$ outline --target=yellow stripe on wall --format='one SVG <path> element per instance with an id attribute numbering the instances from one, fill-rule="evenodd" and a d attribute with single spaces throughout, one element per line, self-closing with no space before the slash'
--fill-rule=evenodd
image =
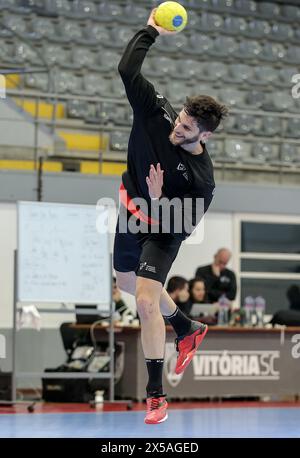
<path id="1" fill-rule="evenodd" d="M 66 143 L 67 149 L 71 150 L 88 151 L 94 151 L 96 152 L 107 147 L 107 143 L 108 141 L 106 136 L 101 136 L 97 134 L 89 134 L 61 131 L 57 131 L 58 135 L 63 138 Z"/>
<path id="2" fill-rule="evenodd" d="M 8 89 L 12 89 L 17 88 L 20 82 L 20 75 L 9 75 L 5 77 L 6 88 Z"/>
<path id="3" fill-rule="evenodd" d="M 114 163 L 110 163 L 106 162 L 102 163 L 102 173 L 101 170 L 101 165 L 99 162 L 93 161 L 82 161 L 80 164 L 80 171 L 81 173 L 90 174 L 99 174 L 101 173 L 105 175 L 118 175 L 120 176 L 125 171 L 127 167 L 126 164 Z"/>
<path id="4" fill-rule="evenodd" d="M 0 160 L 0 168 L 2 169 L 19 170 L 31 170 L 29 171 L 35 170 L 34 165 L 34 161 L 29 161 L 9 160 Z M 43 162 L 43 171 L 52 172 L 61 172 L 63 169 L 63 165 L 59 162 L 58 162 L 47 161 Z"/>
<path id="5" fill-rule="evenodd" d="M 44 102 L 40 101 L 37 108 L 35 101 L 31 100 L 14 99 L 16 104 L 25 110 L 29 114 L 33 117 L 37 116 L 36 115 L 36 109 L 38 109 L 37 114 L 38 118 L 48 119 L 52 119 L 54 111 L 54 105 Z M 65 117 L 65 108 L 63 104 L 60 103 L 56 105 L 56 111 L 55 111 L 57 119 L 61 119 Z"/>

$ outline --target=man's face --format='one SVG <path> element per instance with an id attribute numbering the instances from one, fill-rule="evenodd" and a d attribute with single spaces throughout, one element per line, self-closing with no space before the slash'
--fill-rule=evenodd
<path id="1" fill-rule="evenodd" d="M 196 281 L 194 284 L 192 291 L 193 297 L 195 301 L 199 301 L 200 302 L 204 300 L 205 294 L 205 287 L 204 282 L 200 281 Z"/>
<path id="2" fill-rule="evenodd" d="M 175 121 L 175 126 L 169 137 L 172 144 L 176 146 L 179 145 L 181 146 L 197 142 L 200 142 L 201 136 L 199 128 L 195 119 L 185 113 L 184 109 L 182 109 Z"/>
<path id="3" fill-rule="evenodd" d="M 229 261 L 231 256 L 230 257 L 230 253 L 226 251 L 221 251 L 223 252 L 218 253 L 215 258 L 215 263 L 220 269 L 221 270 L 225 269 L 225 268 Z"/>

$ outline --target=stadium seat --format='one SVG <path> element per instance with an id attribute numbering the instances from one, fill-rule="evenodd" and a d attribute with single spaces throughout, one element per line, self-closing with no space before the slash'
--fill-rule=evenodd
<path id="1" fill-rule="evenodd" d="M 201 32 L 215 32 L 219 33 L 222 28 L 223 24 L 223 19 L 221 15 L 208 13 L 207 12 L 203 12 L 200 16 L 199 21 L 199 27 L 198 27 Z"/>
<path id="2" fill-rule="evenodd" d="M 205 70 L 206 76 L 207 74 L 207 79 L 213 83 L 216 82 L 216 83 L 220 81 L 221 80 L 225 81 L 226 80 L 226 76 L 228 73 L 228 66 L 225 64 L 221 62 L 215 62 L 211 62 L 203 63 L 202 65 Z M 200 74 L 199 77 L 201 76 Z"/>
<path id="3" fill-rule="evenodd" d="M 43 46 L 43 54 L 46 60 L 49 65 L 68 65 L 72 68 L 71 59 L 71 54 L 69 49 L 62 48 L 61 45 L 55 44 L 46 44 L 46 42 Z"/>
<path id="4" fill-rule="evenodd" d="M 189 54 L 194 54 L 199 56 L 201 55 L 202 56 L 209 52 L 213 49 L 214 43 L 213 39 L 209 37 L 204 35 L 200 35 L 192 34 L 189 38 L 188 43 L 186 49 L 186 53 Z"/>
<path id="5" fill-rule="evenodd" d="M 142 68 L 142 72 L 146 75 L 157 77 L 165 77 L 163 76 L 169 77 L 172 75 L 176 76 L 176 62 L 172 59 L 168 57 L 155 57 L 153 58 L 149 58 L 144 61 Z"/>
<path id="6" fill-rule="evenodd" d="M 116 4 L 114 4 L 108 1 L 102 1 L 99 6 L 98 8 L 97 17 L 97 21 L 105 22 L 109 23 L 117 21 L 121 18 L 123 14 L 123 10 L 121 6 Z"/>
<path id="7" fill-rule="evenodd" d="M 262 20 L 253 19 L 248 22 L 244 35 L 247 37 L 256 39 L 267 38 L 269 37 L 271 32 L 271 28 L 270 24 L 266 21 Z"/>
<path id="8" fill-rule="evenodd" d="M 72 61 L 73 65 L 85 68 L 88 68 L 92 67 L 95 63 L 96 58 L 96 54 L 91 50 L 85 47 L 80 47 L 76 46 L 72 48 Z"/>
<path id="9" fill-rule="evenodd" d="M 209 54 L 215 57 L 221 57 L 225 58 L 230 57 L 238 50 L 238 43 L 233 37 L 223 36 L 219 35 L 214 39 L 212 48 L 208 50 Z"/>
<path id="10" fill-rule="evenodd" d="M 45 74 L 26 74 L 25 77 L 25 85 L 26 87 L 41 91 L 46 92 L 48 88 L 48 76 Z"/>
<path id="11" fill-rule="evenodd" d="M 273 2 L 257 2 L 257 14 L 270 20 L 279 20 L 280 18 L 281 10 L 279 5 Z"/>
<path id="12" fill-rule="evenodd" d="M 67 0 L 45 0 L 45 6 L 46 8 L 49 12 L 57 14 L 59 16 L 69 15 L 72 14 L 73 9 L 73 5 Z"/>
<path id="13" fill-rule="evenodd" d="M 272 39 L 277 41 L 284 42 L 290 41 L 292 40 L 294 36 L 294 32 L 292 27 L 288 24 L 280 23 L 281 22 L 277 22 L 272 25 L 271 32 L 271 37 Z"/>
<path id="14" fill-rule="evenodd" d="M 119 49 L 123 51 L 127 45 L 130 40 L 132 39 L 135 34 L 135 30 L 134 32 L 131 28 L 123 27 L 119 27 L 121 28 L 112 28 L 110 31 L 110 35 L 109 42 L 105 44 L 107 47 L 112 48 Z"/>
<path id="15" fill-rule="evenodd" d="M 100 94 L 98 95 L 109 97 L 111 92 L 111 83 L 109 79 L 105 79 L 102 75 L 95 73 L 88 73 L 83 75 L 83 83 L 84 89 L 87 95 L 93 95 Z"/>
<path id="16" fill-rule="evenodd" d="M 138 6 L 133 3 L 130 3 L 125 6 L 124 6 L 122 14 L 118 17 L 118 19 L 121 23 L 130 24 L 134 25 L 139 26 L 142 24 L 146 24 L 150 13 L 149 9 L 144 7 Z"/>
<path id="17" fill-rule="evenodd" d="M 282 123 L 281 119 L 276 117 L 270 116 L 266 116 L 262 117 L 262 123 L 260 127 L 259 125 L 259 128 L 255 127 L 254 130 L 255 135 L 262 136 L 271 137 L 276 135 L 280 135 L 282 132 Z"/>
<path id="18" fill-rule="evenodd" d="M 247 17 L 251 16 L 250 17 L 256 13 L 257 9 L 257 5 L 255 1 L 249 0 L 236 0 L 234 4 L 235 7 L 235 11 L 240 15 L 242 15 Z"/>
<path id="19" fill-rule="evenodd" d="M 265 42 L 262 47 L 262 51 L 260 55 L 259 56 L 260 60 L 272 62 L 277 63 L 285 59 L 286 53 L 286 49 L 282 44 L 269 42 Z"/>
<path id="20" fill-rule="evenodd" d="M 51 19 L 45 18 L 34 17 L 31 22 L 31 26 L 33 30 L 35 33 L 52 40 L 57 38 L 57 32 L 55 24 L 53 23 Z M 63 39 L 63 37 L 61 37 L 61 41 L 63 41 L 67 42 L 68 40 L 67 38 Z"/>
<path id="21" fill-rule="evenodd" d="M 287 97 L 286 93 L 282 92 L 277 92 L 269 94 L 268 95 L 262 106 L 263 109 L 267 111 L 285 111 L 290 112 L 292 109 L 294 105 L 292 97 Z"/>
<path id="22" fill-rule="evenodd" d="M 25 35 L 27 30 L 26 23 L 26 21 L 21 16 L 17 16 L 12 14 L 5 14 L 3 18 L 2 17 L 2 22 L 10 29 L 14 32 L 17 32 L 18 34 Z"/>
<path id="23" fill-rule="evenodd" d="M 294 165 L 292 164 L 300 161 L 299 146 L 294 144 L 286 143 L 282 143 L 280 147 L 280 161 L 286 164 L 289 164 Z"/>
<path id="24" fill-rule="evenodd" d="M 254 40 L 241 40 L 238 47 L 234 52 L 234 57 L 245 60 L 251 60 L 259 58 L 260 55 L 262 51 L 261 45 L 258 41 Z"/>
<path id="25" fill-rule="evenodd" d="M 14 44 L 15 48 L 15 55 L 17 59 L 18 60 L 23 62 L 24 63 L 30 63 L 35 65 L 42 66 L 43 65 L 43 61 L 41 57 L 37 54 L 34 49 L 27 44 L 23 42 L 19 42 L 17 40 Z"/>
<path id="26" fill-rule="evenodd" d="M 157 42 L 155 46 L 155 48 L 158 52 L 169 53 L 186 52 L 186 51 L 188 47 L 188 37 L 183 34 L 180 34 L 175 37 L 171 36 L 161 36 Z"/>
<path id="27" fill-rule="evenodd" d="M 298 68 L 296 67 L 290 67 L 286 66 L 277 71 L 277 78 L 275 83 L 276 85 L 277 86 L 282 88 L 287 87 L 291 88 L 292 80 L 292 76 L 296 74 L 300 73 Z"/>
<path id="28" fill-rule="evenodd" d="M 10 44 L 11 43 L 2 42 L 0 48 L 0 58 L 1 62 L 5 63 L 9 63 L 17 65 L 23 63 L 24 59 L 20 56 L 16 55 L 14 55 L 13 50 L 14 45 Z"/>
<path id="29" fill-rule="evenodd" d="M 288 46 L 286 54 L 283 58 L 284 62 L 286 62 L 290 64 L 300 64 L 300 46 Z"/>
<path id="30" fill-rule="evenodd" d="M 254 125 L 254 119 L 253 115 L 241 114 L 237 114 L 239 115 L 232 115 L 228 118 L 233 118 L 231 124 L 227 125 L 227 122 L 224 123 L 224 125 L 226 132 L 236 134 L 240 134 L 245 135 L 250 133 L 251 132 Z"/>
<path id="31" fill-rule="evenodd" d="M 224 155 L 224 142 L 223 140 L 219 140 L 215 138 L 214 139 L 210 139 L 206 144 L 207 149 L 211 158 L 215 160 L 221 159 Z"/>
<path id="32" fill-rule="evenodd" d="M 290 5 L 288 4 L 284 5 L 285 4 L 281 5 L 281 16 L 280 20 L 284 20 L 288 22 L 299 22 L 300 20 L 300 11 L 299 7 L 295 5 Z"/>
<path id="33" fill-rule="evenodd" d="M 119 61 L 120 63 L 121 56 L 117 52 L 103 49 L 99 51 L 95 58 L 95 63 L 90 66 L 91 69 L 97 71 L 104 73 L 112 71 L 117 72 Z"/>
<path id="34" fill-rule="evenodd" d="M 89 110 L 89 105 L 87 101 L 72 99 L 74 100 L 68 100 L 67 103 L 67 113 L 68 117 L 78 119 L 82 118 L 83 120 L 87 114 Z"/>
<path id="35" fill-rule="evenodd" d="M 88 28 L 88 32 L 90 37 L 91 37 L 91 40 L 95 40 L 96 42 L 100 43 L 105 46 L 110 43 L 111 38 L 109 30 L 103 24 L 91 23 Z"/>
<path id="36" fill-rule="evenodd" d="M 287 138 L 294 138 L 299 139 L 300 125 L 300 119 L 298 118 L 290 118 L 286 120 L 286 127 L 284 131 L 284 137 Z"/>
<path id="37" fill-rule="evenodd" d="M 238 161 L 245 161 L 246 158 L 250 157 L 251 151 L 251 143 L 248 143 L 243 141 L 231 139 L 227 139 L 226 141 L 225 139 L 225 154 L 226 158 L 230 159 L 235 162 Z"/>
<path id="38" fill-rule="evenodd" d="M 261 142 L 254 142 L 251 149 L 251 154 L 252 162 L 256 163 L 265 164 L 269 162 L 274 161 L 279 159 L 278 146 L 271 143 Z"/>
<path id="39" fill-rule="evenodd" d="M 165 93 L 166 97 L 171 101 L 171 103 L 177 104 L 176 103 L 182 104 L 185 100 L 185 95 L 191 95 L 187 93 L 192 91 L 192 89 L 186 86 L 184 82 L 172 80 L 170 81 L 169 81 L 166 87 L 166 91 Z"/>
<path id="40" fill-rule="evenodd" d="M 83 19 L 87 19 L 92 18 L 90 19 L 97 17 L 98 13 L 97 5 L 92 1 L 86 0 L 73 0 L 73 12 L 72 10 L 73 17 Z"/>
<path id="41" fill-rule="evenodd" d="M 220 91 L 220 96 L 223 103 L 224 103 L 230 107 L 234 107 L 239 108 L 244 106 L 245 104 L 245 92 L 240 91 L 236 89 L 226 88 L 224 90 Z"/>
<path id="42" fill-rule="evenodd" d="M 265 65 L 262 65 L 258 66 L 254 66 L 253 70 L 254 70 L 253 76 L 249 79 L 249 83 L 253 85 L 264 85 L 273 84 L 276 80 L 278 72 L 278 70 L 276 70 L 271 66 Z"/>
<path id="43" fill-rule="evenodd" d="M 63 71 L 56 71 L 54 74 L 54 84 L 55 92 L 61 93 L 65 93 L 68 92 L 72 94 L 79 94 L 83 92 L 82 83 L 81 78 L 75 75 L 71 72 Z"/>
<path id="44" fill-rule="evenodd" d="M 210 0 L 210 4 L 209 7 L 217 11 L 219 11 L 223 13 L 227 13 L 231 14 L 234 9 L 234 2 L 231 0 Z"/>
<path id="45" fill-rule="evenodd" d="M 124 99 L 126 96 L 125 89 L 123 83 L 120 78 L 118 78 L 112 80 L 111 92 L 111 96 L 114 98 Z"/>
<path id="46" fill-rule="evenodd" d="M 202 79 L 206 79 L 205 75 L 203 75 L 203 69 L 205 66 L 204 64 L 198 61 L 190 59 L 181 59 L 176 61 L 176 66 L 177 70 L 176 73 L 176 79 L 181 79 L 189 81 L 190 80 L 195 78 L 200 80 Z"/>
<path id="47" fill-rule="evenodd" d="M 247 21 L 243 18 L 241 17 L 229 16 L 224 19 L 224 21 L 222 29 L 222 33 L 223 33 L 231 35 L 235 35 L 239 36 L 244 34 L 247 28 Z"/>
<path id="48" fill-rule="evenodd" d="M 117 132 L 111 132 L 110 137 L 110 146 L 111 150 L 116 151 L 127 151 L 128 143 L 128 137 L 129 137 L 128 133 L 116 131 Z"/>
<path id="49" fill-rule="evenodd" d="M 254 67 L 244 64 L 232 64 L 228 65 L 228 75 L 223 75 L 223 79 L 225 82 L 237 84 L 250 82 L 249 81 L 253 78 Z"/>

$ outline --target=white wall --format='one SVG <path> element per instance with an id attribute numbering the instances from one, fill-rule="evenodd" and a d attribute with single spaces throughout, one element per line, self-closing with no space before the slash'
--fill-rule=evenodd
<path id="1" fill-rule="evenodd" d="M 13 261 L 14 249 L 16 249 L 16 204 L 8 204 L 0 203 L 0 327 L 3 328 L 12 326 L 12 322 L 13 316 L 12 312 L 13 308 L 13 276 L 14 268 Z"/>
<path id="2" fill-rule="evenodd" d="M 186 240 L 182 245 L 170 272 L 168 278 L 174 275 L 181 275 L 188 279 L 194 278 L 196 268 L 202 265 L 210 264 L 217 249 L 225 247 L 233 251 L 233 215 L 229 213 L 209 213 L 205 215 L 204 222 L 204 231 L 199 235 L 203 235 L 198 243 L 196 239 L 193 243 L 193 238 Z M 232 268 L 232 258 L 227 267 Z"/>

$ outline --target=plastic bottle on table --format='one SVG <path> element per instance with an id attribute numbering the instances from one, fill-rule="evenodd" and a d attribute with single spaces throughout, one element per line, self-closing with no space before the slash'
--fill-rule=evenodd
<path id="1" fill-rule="evenodd" d="M 226 326 L 228 325 L 229 317 L 228 318 L 229 310 L 229 302 L 225 294 L 223 294 L 219 299 L 218 303 L 219 303 L 218 321 L 218 325 L 222 326 Z"/>
<path id="2" fill-rule="evenodd" d="M 257 326 L 259 327 L 263 327 L 264 325 L 264 316 L 266 307 L 266 303 L 265 299 L 261 296 L 257 296 L 255 299 L 255 305 L 257 321 Z"/>
<path id="3" fill-rule="evenodd" d="M 245 320 L 245 325 L 248 326 L 252 326 L 253 324 L 252 319 L 253 311 L 255 311 L 255 301 L 253 297 L 251 296 L 247 296 L 244 301 Z"/>

